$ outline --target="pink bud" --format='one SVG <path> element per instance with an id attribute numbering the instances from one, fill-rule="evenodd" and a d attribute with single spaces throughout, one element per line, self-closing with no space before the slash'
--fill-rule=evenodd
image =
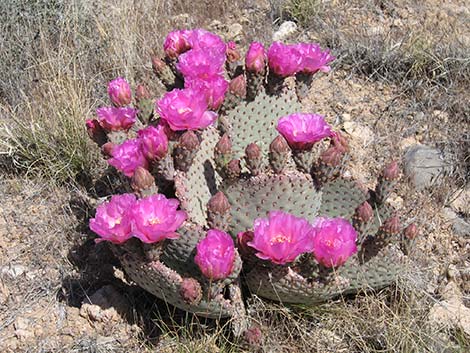
<path id="1" fill-rule="evenodd" d="M 413 223 L 405 227 L 404 234 L 407 239 L 415 239 L 419 232 L 417 226 Z"/>
<path id="2" fill-rule="evenodd" d="M 394 235 L 399 233 L 400 231 L 401 226 L 400 225 L 400 221 L 398 216 L 394 216 L 386 220 L 382 226 L 382 230 L 386 233 L 390 235 Z"/>
<path id="3" fill-rule="evenodd" d="M 330 146 L 328 149 L 321 153 L 320 158 L 326 165 L 333 166 L 337 166 L 341 163 L 344 153 L 342 149 L 334 146 Z"/>
<path id="4" fill-rule="evenodd" d="M 245 152 L 245 154 L 248 159 L 253 160 L 257 160 L 262 158 L 262 154 L 261 150 L 257 144 L 255 143 L 251 143 L 246 147 Z"/>
<path id="5" fill-rule="evenodd" d="M 198 138 L 196 134 L 192 131 L 187 131 L 180 136 L 179 143 L 179 147 L 183 148 L 189 151 L 194 151 L 199 147 L 200 143 Z"/>
<path id="6" fill-rule="evenodd" d="M 138 102 L 142 100 L 149 99 L 151 98 L 151 96 L 149 92 L 145 86 L 143 85 L 138 85 L 136 88 L 136 94 L 135 92 L 136 98 L 136 99 Z"/>
<path id="7" fill-rule="evenodd" d="M 242 254 L 249 254 L 253 252 L 253 248 L 251 248 L 248 244 L 248 243 L 253 241 L 254 235 L 255 234 L 251 231 L 244 231 L 246 232 L 242 232 L 238 233 L 237 238 L 237 245 L 239 249 L 240 249 Z"/>
<path id="8" fill-rule="evenodd" d="M 235 258 L 235 250 L 232 238 L 226 233 L 222 231 L 214 229 L 212 229 L 207 232 L 207 236 L 197 244 L 197 253 L 194 260 L 203 274 L 203 275 L 212 280 L 218 280 L 223 279 L 229 276 L 233 270 Z"/>
<path id="9" fill-rule="evenodd" d="M 364 223 L 368 222 L 372 219 L 373 215 L 373 210 L 370 204 L 366 201 L 356 208 L 356 212 L 355 214 L 358 220 L 359 220 Z"/>
<path id="10" fill-rule="evenodd" d="M 349 151 L 349 144 L 347 139 L 344 135 L 339 132 L 334 131 L 331 135 L 331 144 L 335 147 L 340 150 L 344 153 Z"/>
<path id="11" fill-rule="evenodd" d="M 246 95 L 246 82 L 245 75 L 241 74 L 230 81 L 229 86 L 229 92 L 239 97 L 245 97 Z"/>
<path id="12" fill-rule="evenodd" d="M 239 159 L 233 159 L 227 164 L 226 169 L 226 170 L 228 177 L 232 179 L 237 178 L 240 176 L 241 172 L 241 164 Z"/>
<path id="13" fill-rule="evenodd" d="M 140 167 L 137 167 L 132 178 L 131 183 L 133 190 L 137 191 L 141 191 L 149 189 L 155 185 L 155 179 L 148 170 L 144 168 L 139 166 Z"/>
<path id="14" fill-rule="evenodd" d="M 154 70 L 157 75 L 160 73 L 162 73 L 167 65 L 164 61 L 159 58 L 155 56 L 154 55 L 151 59 L 152 61 L 152 65 Z"/>
<path id="15" fill-rule="evenodd" d="M 224 214 L 229 211 L 231 206 L 228 200 L 223 192 L 219 191 L 209 200 L 208 206 L 208 210 L 211 212 L 219 214 Z"/>
<path id="16" fill-rule="evenodd" d="M 267 58 L 264 46 L 258 42 L 252 42 L 247 52 L 245 60 L 245 64 L 246 70 L 255 73 L 263 73 L 265 70 L 266 62 Z"/>
<path id="17" fill-rule="evenodd" d="M 165 195 L 161 194 L 157 194 L 138 200 L 132 211 L 134 222 L 133 234 L 145 243 L 154 243 L 166 239 L 174 239 L 180 237 L 176 231 L 183 223 L 187 217 L 186 212 L 177 210 L 180 202 L 176 199 L 167 199 Z"/>
<path id="18" fill-rule="evenodd" d="M 349 222 L 342 218 L 328 218 L 318 217 L 314 222 L 313 226 L 315 230 L 314 243 L 313 251 L 315 258 L 318 262 L 326 267 L 335 267 L 343 265 L 348 259 L 351 256 L 357 252 L 356 239 L 357 241 L 357 234 L 355 230 Z"/>
<path id="19" fill-rule="evenodd" d="M 196 279 L 192 278 L 184 278 L 181 284 L 180 289 L 180 293 L 184 300 L 189 304 L 195 305 L 196 304 L 200 302 L 202 298 L 202 289 L 200 284 Z"/>
<path id="20" fill-rule="evenodd" d="M 118 107 L 125 106 L 131 103 L 132 95 L 130 87 L 128 83 L 125 79 L 119 77 L 109 82 L 108 87 L 108 94 L 113 104 Z"/>
<path id="21" fill-rule="evenodd" d="M 215 147 L 215 151 L 216 149 L 217 153 L 224 154 L 231 154 L 232 152 L 232 144 L 230 139 L 228 135 L 226 134 L 224 134 L 218 142 Z"/>
<path id="22" fill-rule="evenodd" d="M 227 43 L 227 50 L 226 55 L 227 53 L 227 62 L 232 63 L 236 62 L 236 61 L 240 60 L 241 56 L 241 55 L 236 46 L 235 42 L 231 41 Z"/>
<path id="23" fill-rule="evenodd" d="M 398 165 L 397 161 L 393 161 L 388 165 L 386 166 L 383 172 L 383 177 L 387 180 L 394 180 L 398 179 L 400 171 Z"/>
<path id="24" fill-rule="evenodd" d="M 278 136 L 271 142 L 270 147 L 270 152 L 278 153 L 281 154 L 286 153 L 289 151 L 289 147 L 285 139 L 281 136 Z"/>
<path id="25" fill-rule="evenodd" d="M 301 253 L 312 252 L 314 236 L 313 229 L 309 222 L 305 219 L 296 217 L 290 214 L 280 211 L 270 211 L 268 218 L 259 218 L 254 221 L 254 239 L 246 244 L 257 250 L 256 256 L 265 260 L 269 260 L 274 263 L 282 265 L 294 261 Z"/>
<path id="26" fill-rule="evenodd" d="M 103 154 L 107 157 L 112 157 L 112 152 L 115 146 L 117 146 L 113 143 L 111 142 L 107 142 L 101 146 L 101 150 Z"/>
<path id="27" fill-rule="evenodd" d="M 297 150 L 306 150 L 311 148 L 314 143 L 318 142 L 327 137 L 331 136 L 331 128 L 325 121 L 323 116 L 315 114 L 300 113 L 296 113 L 280 118 L 277 125 L 277 130 L 282 134 L 289 144 L 292 149 Z"/>

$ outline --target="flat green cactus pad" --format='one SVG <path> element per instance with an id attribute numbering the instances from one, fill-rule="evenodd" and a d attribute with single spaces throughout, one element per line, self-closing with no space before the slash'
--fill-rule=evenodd
<path id="1" fill-rule="evenodd" d="M 321 216 L 326 216 L 331 218 L 340 217 L 350 220 L 354 214 L 357 207 L 365 201 L 367 200 L 367 196 L 364 192 L 360 190 L 354 182 L 342 179 L 338 179 L 323 185 L 322 190 L 323 194 L 322 199 L 322 203 L 318 215 Z"/>
<path id="2" fill-rule="evenodd" d="M 261 174 L 255 177 L 240 180 L 235 183 L 228 186 L 224 191 L 231 206 L 232 223 L 230 228 L 230 232 L 234 237 L 240 232 L 252 229 L 254 220 L 260 217 L 266 217 L 268 212 L 272 210 L 282 210 L 298 217 L 304 217 L 311 221 L 314 219 L 320 206 L 322 196 L 321 192 L 317 191 L 310 176 L 299 172 L 291 171 L 284 174 Z"/>
<path id="3" fill-rule="evenodd" d="M 213 159 L 215 146 L 220 137 L 217 130 L 213 127 L 209 127 L 202 132 L 201 137 L 201 143 L 199 148 L 188 171 L 186 172 L 177 171 L 174 179 L 175 183 L 176 194 L 181 203 L 181 207 L 188 213 L 189 220 L 200 225 L 206 225 L 206 206 L 211 196 L 217 192 L 217 176 L 215 170 L 215 165 Z"/>
<path id="4" fill-rule="evenodd" d="M 229 129 L 228 133 L 231 139 L 233 147 L 234 158 L 239 159 L 243 157 L 246 146 L 251 143 L 256 143 L 266 155 L 268 150 L 269 145 L 278 134 L 275 128 L 280 117 L 294 113 L 303 110 L 294 93 L 286 94 L 279 96 L 269 96 L 262 91 L 253 101 L 238 105 L 236 108 L 228 112 L 226 118 L 229 125 Z"/>

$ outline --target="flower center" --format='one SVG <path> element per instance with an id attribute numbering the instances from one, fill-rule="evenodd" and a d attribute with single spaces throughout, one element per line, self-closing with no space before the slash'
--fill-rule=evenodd
<path id="1" fill-rule="evenodd" d="M 286 241 L 290 243 L 290 238 L 283 234 L 278 234 L 273 237 L 272 237 L 270 241 L 271 245 L 278 244 L 278 243 L 282 243 L 286 242 Z"/>
<path id="2" fill-rule="evenodd" d="M 148 221 L 149 224 L 152 225 L 160 224 L 161 222 L 159 218 L 157 217 L 153 217 L 155 218 L 150 218 Z"/>
<path id="3" fill-rule="evenodd" d="M 190 112 L 191 112 L 191 108 L 187 107 L 182 107 L 184 108 L 180 108 L 176 111 L 180 114 L 184 114 Z"/>

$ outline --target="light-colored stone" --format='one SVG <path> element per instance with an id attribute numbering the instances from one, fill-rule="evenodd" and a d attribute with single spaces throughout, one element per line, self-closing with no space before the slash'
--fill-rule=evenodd
<path id="1" fill-rule="evenodd" d="M 80 315 L 85 318 L 89 318 L 91 321 L 104 322 L 117 321 L 120 317 L 120 313 L 125 313 L 128 309 L 128 304 L 125 298 L 110 284 L 99 289 L 86 300 L 82 305 L 80 309 Z"/>
<path id="2" fill-rule="evenodd" d="M 465 306 L 462 300 L 462 295 L 457 285 L 453 282 L 449 282 L 442 292 L 443 301 L 436 303 L 431 309 L 428 317 L 430 324 L 442 327 L 443 326 L 450 328 L 457 328 L 462 330 L 465 334 L 470 335 L 470 309 Z"/>
<path id="3" fill-rule="evenodd" d="M 463 237 L 470 237 L 470 222 L 469 222 L 465 219 L 461 217 L 453 210 L 449 207 L 445 207 L 442 211 L 442 215 L 452 224 L 452 229 L 454 232 L 456 234 Z"/>
<path id="4" fill-rule="evenodd" d="M 410 180 L 416 189 L 419 190 L 432 186 L 436 181 L 444 172 L 446 166 L 439 150 L 423 145 L 414 145 L 409 148 L 404 157 L 404 170 L 405 174 Z"/>
<path id="5" fill-rule="evenodd" d="M 450 203 L 450 207 L 455 211 L 470 216 L 470 187 L 468 187 L 462 190 L 459 190 L 451 200 Z"/>
<path id="6" fill-rule="evenodd" d="M 362 145 L 367 145 L 373 141 L 374 139 L 374 134 L 372 130 L 368 127 L 357 122 L 353 121 L 345 121 L 343 125 L 345 131 L 353 138 L 357 140 L 359 140 Z"/>
<path id="7" fill-rule="evenodd" d="M 227 38 L 228 40 L 235 41 L 240 41 L 243 37 L 243 26 L 239 23 L 234 23 L 230 25 L 229 25 L 228 29 Z"/>
<path id="8" fill-rule="evenodd" d="M 281 24 L 279 28 L 273 35 L 273 41 L 281 41 L 285 40 L 294 34 L 297 30 L 297 26 L 295 22 L 290 21 L 286 21 Z"/>
<path id="9" fill-rule="evenodd" d="M 0 273 L 13 279 L 17 278 L 17 277 L 22 275 L 27 272 L 27 267 L 24 266 L 19 264 L 9 264 L 9 265 L 1 267 L 0 269 Z"/>

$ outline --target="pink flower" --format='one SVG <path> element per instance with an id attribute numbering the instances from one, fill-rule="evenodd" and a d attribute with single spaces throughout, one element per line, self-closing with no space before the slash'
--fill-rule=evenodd
<path id="1" fill-rule="evenodd" d="M 281 118 L 278 122 L 277 129 L 288 142 L 292 149 L 303 150 L 311 148 L 313 144 L 323 139 L 323 138 L 331 136 L 332 132 L 330 126 L 325 121 L 323 116 L 315 114 L 301 113 L 295 113 Z"/>
<path id="2" fill-rule="evenodd" d="M 163 127 L 164 126 L 160 125 L 156 127 L 150 125 L 146 128 L 138 131 L 138 138 L 141 142 L 141 146 L 143 154 L 149 161 L 158 160 L 162 158 L 167 154 L 168 148 L 168 139 Z"/>
<path id="3" fill-rule="evenodd" d="M 132 218 L 129 211 L 134 207 L 136 200 L 135 196 L 131 194 L 124 194 L 122 195 L 116 195 L 112 196 L 111 200 L 102 204 L 97 208 L 95 218 L 90 219 L 89 224 L 90 229 L 102 238 L 95 241 L 110 241 L 117 244 L 123 243 L 132 236 Z"/>
<path id="4" fill-rule="evenodd" d="M 270 47 L 267 54 L 269 66 L 272 71 L 276 74 L 283 77 L 291 76 L 298 72 L 302 69 L 303 58 L 297 47 L 294 45 L 288 45 L 278 42 L 274 42 Z"/>
<path id="5" fill-rule="evenodd" d="M 176 199 L 168 199 L 162 194 L 157 194 L 138 200 L 132 211 L 134 223 L 133 234 L 144 243 L 154 243 L 166 239 L 174 239 L 180 237 L 176 231 L 183 223 L 187 217 L 186 212 L 177 210 L 180 202 Z"/>
<path id="6" fill-rule="evenodd" d="M 167 56 L 171 58 L 177 58 L 178 56 L 191 48 L 190 43 L 187 41 L 191 31 L 185 30 L 178 30 L 169 33 L 166 38 L 164 42 L 164 50 Z"/>
<path id="7" fill-rule="evenodd" d="M 124 141 L 122 144 L 113 147 L 111 154 L 113 156 L 108 161 L 109 164 L 113 166 L 124 174 L 129 177 L 133 176 L 135 170 L 140 166 L 147 169 L 148 167 L 148 162 L 144 155 L 142 151 L 141 141 L 137 139 L 132 139 Z"/>
<path id="8" fill-rule="evenodd" d="M 98 120 L 100 125 L 107 131 L 112 131 L 129 130 L 136 121 L 137 110 L 129 107 L 103 107 L 97 109 Z"/>
<path id="9" fill-rule="evenodd" d="M 205 128 L 213 123 L 217 118 L 217 114 L 211 111 L 207 111 L 208 106 L 206 98 L 204 93 L 194 89 L 189 88 L 185 89 L 175 89 L 165 94 L 163 98 L 157 102 L 157 110 L 161 117 L 167 122 L 171 129 L 175 131 L 186 130 L 195 130 Z"/>
<path id="10" fill-rule="evenodd" d="M 265 260 L 270 260 L 274 263 L 283 265 L 289 262 L 293 262 L 300 254 L 307 252 L 311 252 L 313 248 L 313 228 L 306 219 L 296 217 L 282 211 L 271 211 L 268 218 L 259 218 L 254 221 L 254 239 L 246 244 L 254 248 L 259 252 L 255 256 Z"/>
<path id="11" fill-rule="evenodd" d="M 347 260 L 351 256 L 357 252 L 356 242 L 357 238 L 357 234 L 355 230 L 349 222 L 342 218 L 334 218 L 332 219 L 320 217 L 315 220 L 314 225 L 315 233 L 313 253 L 317 261 L 321 264 L 327 267 L 335 267 L 343 265 Z"/>
<path id="12" fill-rule="evenodd" d="M 250 71 L 255 73 L 259 73 L 264 71 L 266 63 L 266 58 L 267 60 L 265 49 L 262 43 L 256 42 L 252 42 L 249 48 L 245 58 L 245 66 L 247 71 Z"/>
<path id="13" fill-rule="evenodd" d="M 119 77 L 109 82 L 108 87 L 108 94 L 113 104 L 118 107 L 127 105 L 131 103 L 132 95 L 130 87 L 128 83 L 125 79 Z"/>
<path id="14" fill-rule="evenodd" d="M 197 253 L 194 260 L 203 274 L 208 278 L 212 280 L 219 280 L 229 276 L 233 269 L 235 257 L 235 252 L 234 243 L 230 235 L 222 231 L 214 229 L 212 229 L 207 232 L 207 236 L 198 243 L 197 248 Z"/>
<path id="15" fill-rule="evenodd" d="M 222 55 L 225 55 L 226 51 L 226 45 L 222 39 L 217 35 L 203 29 L 194 29 L 196 30 L 187 31 L 187 39 L 192 49 L 206 49 L 210 48 Z"/>
<path id="16" fill-rule="evenodd" d="M 220 75 L 215 76 L 210 76 L 205 79 L 193 78 L 195 79 L 189 78 L 185 81 L 185 87 L 190 88 L 204 92 L 208 103 L 208 107 L 214 110 L 218 109 L 223 102 L 225 97 L 225 94 L 228 88 L 228 82 Z"/>
<path id="17" fill-rule="evenodd" d="M 315 43 L 300 43 L 296 45 L 298 50 L 302 56 L 302 72 L 309 73 L 314 73 L 318 71 L 329 72 L 331 68 L 327 65 L 336 58 L 331 55 L 329 50 L 322 51 L 321 47 Z"/>
<path id="18" fill-rule="evenodd" d="M 199 49 L 193 49 L 179 56 L 179 60 L 176 68 L 183 74 L 185 78 L 198 78 L 205 79 L 212 76 L 218 75 L 222 75 L 223 71 L 223 66 L 226 58 L 224 53 L 222 53 L 216 49 L 212 48 L 203 48 Z"/>

